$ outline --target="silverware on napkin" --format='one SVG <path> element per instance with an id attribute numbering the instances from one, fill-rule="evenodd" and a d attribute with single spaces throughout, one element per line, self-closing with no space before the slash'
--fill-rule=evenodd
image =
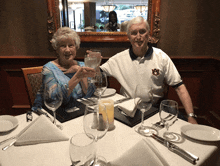
<path id="1" fill-rule="evenodd" d="M 12 137 L 6 139 L 0 142 L 0 146 L 1 145 L 5 143 L 8 142 L 8 141 L 16 138 L 16 136 L 12 136 Z"/>
<path id="2" fill-rule="evenodd" d="M 157 141 L 165 146 L 171 151 L 177 154 L 182 157 L 188 161 L 193 164 L 196 164 L 196 161 L 200 160 L 198 159 L 200 158 L 196 156 L 187 151 L 180 148 L 174 144 L 166 140 L 165 139 L 154 134 L 152 134 L 151 137 L 155 139 Z"/>
<path id="3" fill-rule="evenodd" d="M 17 141 L 15 140 L 8 145 L 1 149 L 4 151 L 6 150 L 13 145 L 15 145 L 13 144 Z"/>
<path id="4" fill-rule="evenodd" d="M 44 115 L 51 120 L 52 123 L 53 121 L 49 115 L 45 112 L 43 111 L 42 111 L 39 107 L 35 113 L 40 116 L 41 115 L 43 114 Z"/>
<path id="5" fill-rule="evenodd" d="M 120 99 L 114 102 L 114 104 L 118 104 L 131 99 L 132 98 L 122 98 L 124 99 Z"/>
<path id="6" fill-rule="evenodd" d="M 1 142 L 1 143 L 4 142 L 4 143 L 12 139 L 14 139 L 13 142 L 12 142 L 8 145 L 2 148 L 3 151 L 7 150 L 7 149 L 13 145 L 14 145 L 15 141 L 16 143 L 17 138 L 21 136 L 33 123 L 33 121 L 31 124 L 27 125 L 24 129 L 19 132 L 21 133 L 19 133 L 15 136 L 9 138 Z"/>

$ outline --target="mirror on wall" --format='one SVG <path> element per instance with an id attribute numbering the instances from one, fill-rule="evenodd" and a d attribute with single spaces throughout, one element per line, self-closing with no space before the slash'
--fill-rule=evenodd
<path id="1" fill-rule="evenodd" d="M 109 12 L 103 11 L 102 5 L 107 1 L 96 0 L 95 2 L 89 1 L 83 2 L 79 2 L 75 0 L 47 0 L 48 4 L 48 32 L 51 36 L 59 27 L 64 26 L 68 26 L 73 29 L 77 31 L 81 38 L 81 42 L 129 42 L 125 31 L 121 28 L 123 24 L 135 17 L 140 15 L 141 16 L 148 20 L 151 28 L 150 37 L 150 43 L 156 43 L 159 41 L 160 23 L 160 0 L 143 0 L 139 3 L 134 0 L 115 0 L 114 3 L 115 8 L 114 10 L 117 15 L 117 23 L 121 26 L 117 30 L 111 31 L 106 29 L 105 26 L 109 21 Z M 134 8 L 137 6 L 141 6 L 143 5 L 147 7 L 141 12 Z"/>
<path id="2" fill-rule="evenodd" d="M 101 32 L 116 32 L 125 31 L 125 27 L 124 29 L 123 26 L 128 21 L 137 16 L 141 16 L 147 20 L 148 12 L 148 0 L 143 0 L 139 3 L 132 0 L 117 0 L 112 3 L 107 3 L 103 1 L 90 2 L 90 4 L 88 7 L 82 2 L 77 2 L 74 0 L 67 0 L 66 3 L 62 1 L 59 2 L 61 14 L 61 26 L 68 26 L 78 32 L 90 31 Z M 86 20 L 85 18 L 88 14 L 93 18 Z M 65 18 L 65 12 L 67 12 L 68 17 L 66 22 Z M 112 13 L 111 7 L 114 9 Z M 69 10 L 64 12 L 65 9 Z M 65 8 L 64 5 L 68 5 Z M 89 23 L 85 23 L 89 20 Z M 109 17 L 110 14 L 110 19 Z"/>

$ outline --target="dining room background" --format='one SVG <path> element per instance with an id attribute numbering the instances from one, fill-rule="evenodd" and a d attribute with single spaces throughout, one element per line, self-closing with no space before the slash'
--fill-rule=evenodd
<path id="1" fill-rule="evenodd" d="M 219 101 L 220 95 L 220 35 L 219 31 L 220 25 L 220 20 L 218 17 L 220 14 L 219 5 L 220 7 L 220 1 L 216 0 L 187 0 L 183 1 L 179 0 L 161 0 L 160 25 L 160 39 L 157 46 L 166 52 L 174 62 L 180 72 L 192 98 L 195 111 L 200 117 L 199 123 L 210 125 L 220 129 L 220 106 Z M 30 107 L 23 76 L 21 68 L 26 67 L 30 67 L 43 65 L 50 60 L 55 59 L 55 55 L 49 42 L 47 24 L 47 2 L 44 0 L 28 0 L 19 0 L 15 1 L 11 0 L 5 0 L 0 2 L 0 32 L 1 36 L 0 41 L 0 100 L 0 114 L 6 114 L 17 115 L 26 112 Z M 128 42 L 115 42 L 107 43 L 82 43 L 80 51 L 78 53 L 78 59 L 81 61 L 86 50 L 93 47 L 103 50 L 103 54 L 104 58 L 103 62 L 116 53 L 126 49 L 130 46 Z M 168 97 L 176 100 L 181 104 L 173 89 L 170 88 Z M 117 82 L 112 78 L 110 86 L 119 89 Z"/>

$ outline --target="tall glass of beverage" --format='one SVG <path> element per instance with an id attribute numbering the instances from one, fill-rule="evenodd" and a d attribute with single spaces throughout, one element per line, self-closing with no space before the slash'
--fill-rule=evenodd
<path id="1" fill-rule="evenodd" d="M 104 113 L 106 112 L 102 111 L 103 107 L 104 104 L 106 108 L 106 111 L 109 123 L 109 129 L 107 130 L 113 130 L 115 128 L 114 123 L 114 101 L 111 99 L 102 99 L 100 100 L 99 101 L 99 111 Z"/>

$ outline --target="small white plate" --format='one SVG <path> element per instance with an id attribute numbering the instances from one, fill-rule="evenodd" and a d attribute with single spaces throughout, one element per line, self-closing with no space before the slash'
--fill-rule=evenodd
<path id="1" fill-rule="evenodd" d="M 216 141 L 220 141 L 220 130 L 217 129 L 209 126 L 194 124 L 189 124 L 191 125 L 186 125 L 182 127 L 181 126 L 181 130 L 182 134 L 183 134 L 193 139 L 201 141 L 207 141 L 211 142 Z"/>
<path id="2" fill-rule="evenodd" d="M 112 88 L 107 88 L 104 92 L 101 97 L 107 97 L 115 94 L 116 92 L 116 90 Z M 97 92 L 95 92 L 94 95 L 98 97 L 99 96 Z"/>
<path id="3" fill-rule="evenodd" d="M 0 133 L 3 132 L 7 132 L 13 129 L 18 126 L 18 122 L 17 118 L 13 117 L 15 116 L 6 115 L 2 115 L 1 117 L 0 115 Z"/>

